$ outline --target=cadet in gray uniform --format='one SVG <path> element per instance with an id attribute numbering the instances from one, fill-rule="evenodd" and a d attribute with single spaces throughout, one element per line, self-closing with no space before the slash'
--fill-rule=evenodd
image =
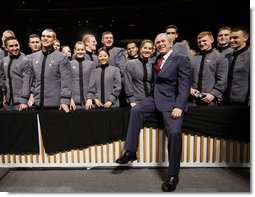
<path id="1" fill-rule="evenodd" d="M 180 42 L 176 42 L 176 40 L 178 36 L 178 30 L 177 26 L 173 25 L 168 25 L 165 29 L 165 33 L 170 36 L 172 37 L 173 41 L 173 50 L 182 55 L 184 55 L 190 57 L 191 57 L 190 50 L 190 48 L 188 44 Z"/>
<path id="2" fill-rule="evenodd" d="M 96 106 L 106 108 L 112 108 L 119 107 L 120 105 L 119 101 L 119 97 L 121 90 L 121 77 L 120 70 L 117 68 L 111 65 L 109 65 L 109 58 L 110 54 L 109 53 L 106 49 L 102 48 L 98 50 L 98 58 L 100 65 L 96 70 L 95 72 L 96 94 L 95 102 Z"/>
<path id="3" fill-rule="evenodd" d="M 216 50 L 220 53 L 224 55 L 229 53 L 233 52 L 233 50 L 230 46 L 229 44 L 230 40 L 231 28 L 227 27 L 223 27 L 218 31 L 217 38 L 217 46 L 215 47 L 215 51 Z"/>
<path id="4" fill-rule="evenodd" d="M 238 27 L 233 29 L 232 28 L 232 32 L 230 36 L 230 45 L 234 52 L 228 55 L 229 66 L 228 69 L 228 75 L 227 88 L 224 94 L 223 101 L 223 105 L 250 105 L 250 48 L 247 44 L 249 37 L 249 32 L 247 27 Z"/>
<path id="5" fill-rule="evenodd" d="M 143 40 L 140 45 L 139 51 L 139 55 L 137 59 L 132 59 L 127 61 L 126 66 L 126 68 L 124 74 L 124 81 L 125 91 L 127 98 L 128 102 L 132 107 L 136 105 L 139 101 L 149 95 L 151 88 L 153 80 L 152 79 L 152 68 L 153 70 L 152 62 L 149 60 L 153 52 L 154 43 L 150 40 Z"/>
<path id="6" fill-rule="evenodd" d="M 115 47 L 113 46 L 114 40 L 112 32 L 108 31 L 107 31 L 102 34 L 102 40 L 101 40 L 103 44 L 104 48 L 106 48 L 109 52 L 110 55 L 109 64 L 116 67 L 120 69 L 121 73 L 122 77 L 125 69 L 125 65 L 127 60 L 125 55 L 125 51 L 123 48 Z"/>
<path id="7" fill-rule="evenodd" d="M 15 35 L 13 31 L 11 30 L 5 30 L 2 34 L 1 41 L 2 39 L 2 46 L 0 48 L 0 62 L 1 62 L 3 58 L 7 56 L 8 54 L 7 50 L 6 50 L 4 42 L 6 38 L 11 37 L 15 37 Z"/>
<path id="8" fill-rule="evenodd" d="M 108 31 L 104 32 L 102 34 L 101 42 L 103 43 L 103 47 L 108 50 L 110 55 L 109 64 L 112 66 L 119 68 L 121 74 L 122 82 L 122 89 L 119 98 L 121 108 L 122 107 L 127 105 L 126 101 L 126 97 L 123 83 L 123 76 L 127 59 L 126 57 L 124 48 L 116 47 L 113 46 L 114 42 L 114 38 L 112 32 Z"/>
<path id="9" fill-rule="evenodd" d="M 134 59 L 138 58 L 138 54 L 139 48 L 137 46 L 136 42 L 132 41 L 131 41 L 129 42 L 128 42 L 126 46 L 126 50 L 128 55 L 127 58 L 128 60 L 133 59 Z"/>
<path id="10" fill-rule="evenodd" d="M 9 37 L 5 39 L 5 45 L 9 55 L 3 59 L 3 62 L 0 68 L 0 80 L 4 82 L 6 87 L 7 92 L 4 98 L 4 105 L 7 110 L 18 110 L 20 111 L 26 109 L 28 106 L 28 102 L 32 80 L 32 71 L 29 65 L 29 60 L 24 55 L 20 53 L 20 46 L 17 38 L 13 37 Z"/>
<path id="11" fill-rule="evenodd" d="M 225 90 L 227 78 L 227 59 L 215 50 L 212 49 L 212 44 L 214 40 L 211 32 L 206 31 L 200 33 L 197 38 L 198 46 L 201 52 L 201 54 L 191 57 L 191 65 L 193 69 L 193 82 L 192 87 L 190 92 L 191 96 L 190 99 L 190 103 L 196 105 L 217 105 L 219 99 L 222 99 L 222 95 Z"/>
<path id="12" fill-rule="evenodd" d="M 95 63 L 97 67 L 99 63 L 98 60 L 97 55 L 94 54 L 96 51 L 97 42 L 95 36 L 91 34 L 87 34 L 83 37 L 82 41 L 85 45 L 86 55 L 85 53 L 85 58 L 86 60 L 90 60 L 95 62 Z"/>
<path id="13" fill-rule="evenodd" d="M 85 57 L 85 46 L 83 42 L 79 41 L 75 44 L 74 51 L 75 55 L 75 59 L 70 62 L 71 66 L 72 89 L 72 98 L 70 107 L 75 110 L 76 108 L 79 109 L 91 109 L 93 106 L 92 99 L 94 99 L 95 93 L 95 69 L 96 67 L 95 62 L 89 60 L 85 60 L 84 55 Z"/>
<path id="14" fill-rule="evenodd" d="M 1 62 L 3 58 L 7 56 L 8 53 L 7 52 L 3 47 L 0 47 L 0 62 Z"/>
<path id="15" fill-rule="evenodd" d="M 54 108 L 58 109 L 62 109 L 66 112 L 69 112 L 69 106 L 71 98 L 71 80 L 70 63 L 68 60 L 67 56 L 57 50 L 55 50 L 53 46 L 56 39 L 56 34 L 53 30 L 49 29 L 45 29 L 42 33 L 41 39 L 42 43 L 42 50 L 38 52 L 31 54 L 31 66 L 33 70 L 34 77 L 34 81 L 32 91 L 34 95 L 34 102 L 36 107 L 40 109 Z"/>
<path id="16" fill-rule="evenodd" d="M 28 45 L 31 50 L 32 53 L 34 53 L 41 50 L 41 40 L 39 36 L 40 35 L 35 34 L 31 34 L 28 39 Z M 31 54 L 26 55 L 27 58 L 30 59 L 31 59 Z"/>

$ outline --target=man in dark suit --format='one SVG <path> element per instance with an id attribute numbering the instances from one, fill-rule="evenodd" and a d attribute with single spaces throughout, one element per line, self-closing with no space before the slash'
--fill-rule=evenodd
<path id="1" fill-rule="evenodd" d="M 181 130 L 183 119 L 183 112 L 187 110 L 188 106 L 188 98 L 192 80 L 192 72 L 189 57 L 178 54 L 172 50 L 173 42 L 172 38 L 164 33 L 156 35 L 155 44 L 160 55 L 156 58 L 155 69 L 155 81 L 152 88 L 151 95 L 145 98 L 132 108 L 131 111 L 127 134 L 124 148 L 126 150 L 123 156 L 117 159 L 115 163 L 124 164 L 137 159 L 136 154 L 138 146 L 138 139 L 140 131 L 143 126 L 143 121 L 149 115 L 158 111 L 162 113 L 164 125 L 168 139 L 168 157 L 169 161 L 168 174 L 168 179 L 162 185 L 162 190 L 166 192 L 173 191 L 175 190 L 179 180 L 178 176 L 180 167 L 181 151 L 182 140 L 181 135 Z"/>

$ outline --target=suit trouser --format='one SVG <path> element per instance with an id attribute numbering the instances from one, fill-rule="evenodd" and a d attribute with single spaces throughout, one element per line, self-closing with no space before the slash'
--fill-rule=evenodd
<path id="1" fill-rule="evenodd" d="M 168 158 L 169 164 L 168 171 L 168 175 L 177 175 L 179 174 L 181 154 L 182 144 L 181 128 L 183 120 L 183 115 L 177 119 L 172 119 L 170 116 L 171 111 L 162 112 L 163 121 L 166 132 L 168 139 Z M 136 152 L 138 148 L 138 144 L 139 134 L 143 126 L 144 121 L 151 113 L 155 113 L 157 109 L 154 101 L 153 97 L 147 97 L 140 102 L 134 107 L 131 110 L 128 128 L 127 134 L 125 142 L 125 147 L 124 145 L 125 150 Z"/>

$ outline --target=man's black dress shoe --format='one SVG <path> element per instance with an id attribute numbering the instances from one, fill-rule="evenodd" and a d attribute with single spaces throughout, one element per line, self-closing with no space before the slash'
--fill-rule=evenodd
<path id="1" fill-rule="evenodd" d="M 177 185 L 179 181 L 179 180 L 178 176 L 169 176 L 167 181 L 165 181 L 162 185 L 161 190 L 165 192 L 171 192 L 175 190 Z"/>
<path id="2" fill-rule="evenodd" d="M 117 159 L 116 162 L 116 163 L 123 164 L 127 164 L 129 161 L 134 162 L 132 161 L 137 160 L 137 157 L 135 152 L 126 151 L 123 156 Z"/>

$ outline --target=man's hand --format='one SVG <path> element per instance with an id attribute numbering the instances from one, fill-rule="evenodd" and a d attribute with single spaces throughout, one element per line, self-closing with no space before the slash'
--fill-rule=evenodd
<path id="1" fill-rule="evenodd" d="M 94 106 L 92 102 L 92 99 L 88 99 L 86 100 L 85 109 L 87 110 L 93 108 Z"/>
<path id="2" fill-rule="evenodd" d="M 194 96 L 199 92 L 197 89 L 192 88 L 190 89 L 190 93 L 193 97 Z"/>
<path id="3" fill-rule="evenodd" d="M 3 98 L 3 102 L 1 103 L 3 103 L 3 107 L 6 108 L 7 104 L 7 98 L 4 94 Z"/>
<path id="4" fill-rule="evenodd" d="M 95 99 L 95 103 L 97 107 L 103 107 L 103 104 L 98 100 L 100 99 Z"/>
<path id="5" fill-rule="evenodd" d="M 171 113 L 170 116 L 174 119 L 178 119 L 182 114 L 182 110 L 178 108 L 174 108 Z"/>
<path id="6" fill-rule="evenodd" d="M 32 94 L 31 93 L 28 101 L 28 106 L 31 107 L 34 103 L 34 95 Z"/>
<path id="7" fill-rule="evenodd" d="M 71 99 L 70 106 L 70 110 L 75 110 L 76 108 L 76 107 L 75 103 L 73 99 Z"/>
<path id="8" fill-rule="evenodd" d="M 21 111 L 28 108 L 28 105 L 26 104 L 20 104 L 19 107 L 19 111 Z"/>
<path id="9" fill-rule="evenodd" d="M 63 110 L 62 109 L 67 113 L 70 111 L 68 105 L 66 104 L 61 104 L 59 110 Z"/>
<path id="10" fill-rule="evenodd" d="M 213 101 L 215 97 L 215 96 L 209 93 L 203 93 L 203 95 L 205 95 L 201 100 L 205 101 L 203 102 L 209 103 Z"/>
<path id="11" fill-rule="evenodd" d="M 136 105 L 135 101 L 134 103 L 130 103 L 131 107 L 137 106 Z"/>
<path id="12" fill-rule="evenodd" d="M 111 101 L 107 101 L 103 106 L 105 108 L 110 108 L 112 104 L 112 102 Z"/>

